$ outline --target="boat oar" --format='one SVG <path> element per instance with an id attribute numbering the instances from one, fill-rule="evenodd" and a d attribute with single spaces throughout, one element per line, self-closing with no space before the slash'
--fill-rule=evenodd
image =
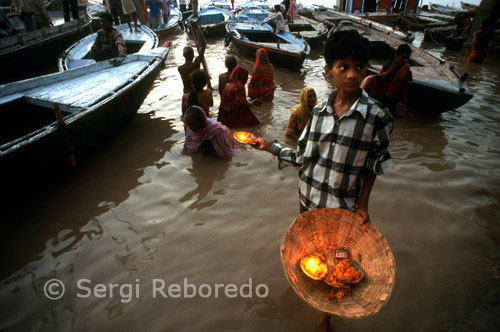
<path id="1" fill-rule="evenodd" d="M 200 52 L 201 46 L 201 45 L 205 45 L 206 48 L 206 41 L 200 28 L 197 22 L 193 20 L 193 21 L 190 22 L 190 29 L 193 35 L 193 38 L 195 42 L 198 52 Z M 207 86 L 211 89 L 212 89 L 209 72 L 204 55 L 202 57 L 202 65 L 204 70 L 208 77 L 208 79 Z"/>
<path id="2" fill-rule="evenodd" d="M 60 107 L 58 103 L 54 103 L 54 107 L 55 115 L 57 122 L 58 126 L 58 130 L 64 143 L 65 151 L 68 157 L 69 164 L 72 168 L 76 166 L 75 156 L 74 155 L 74 151 L 68 135 L 66 123 L 65 124 L 64 120 Z"/>

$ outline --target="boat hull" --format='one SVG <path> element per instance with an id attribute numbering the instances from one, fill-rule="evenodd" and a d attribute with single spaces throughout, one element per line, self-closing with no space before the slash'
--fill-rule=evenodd
<path id="1" fill-rule="evenodd" d="M 163 55 L 152 60 L 147 70 L 142 73 L 138 73 L 138 77 L 117 92 L 110 95 L 95 105 L 70 118 L 66 118 L 66 136 L 73 149 L 77 163 L 97 147 L 126 125 L 137 112 L 151 88 L 157 76 L 163 67 L 168 50 Z M 65 149 L 63 136 L 54 122 L 39 130 L 38 134 L 31 133 L 18 139 L 17 143 L 12 145 L 7 149 L 0 151 L 0 169 L 14 172 L 27 167 L 41 169 L 52 167 L 60 167 L 68 164 L 68 155 Z"/>

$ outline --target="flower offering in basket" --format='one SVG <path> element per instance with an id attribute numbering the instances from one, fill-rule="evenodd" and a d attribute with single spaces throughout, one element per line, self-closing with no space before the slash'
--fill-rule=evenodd
<path id="1" fill-rule="evenodd" d="M 304 212 L 296 218 L 285 233 L 281 243 L 281 259 L 286 277 L 295 292 L 311 306 L 323 312 L 347 318 L 360 318 L 374 315 L 388 302 L 394 286 L 396 269 L 394 257 L 387 241 L 372 223 L 360 224 L 361 217 L 350 211 L 339 209 L 323 208 Z"/>

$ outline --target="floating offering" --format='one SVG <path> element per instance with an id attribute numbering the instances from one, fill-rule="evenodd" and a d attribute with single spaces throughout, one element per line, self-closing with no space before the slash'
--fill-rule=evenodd
<path id="1" fill-rule="evenodd" d="M 242 132 L 234 132 L 233 136 L 239 143 L 246 144 L 251 144 L 255 143 L 255 141 L 256 137 L 251 133 L 247 132 L 240 131 Z"/>
<path id="2" fill-rule="evenodd" d="M 327 265 L 322 261 L 320 257 L 314 255 L 312 256 L 308 256 L 301 259 L 300 265 L 303 272 L 309 277 L 315 280 L 321 280 L 327 275 L 328 271 Z"/>

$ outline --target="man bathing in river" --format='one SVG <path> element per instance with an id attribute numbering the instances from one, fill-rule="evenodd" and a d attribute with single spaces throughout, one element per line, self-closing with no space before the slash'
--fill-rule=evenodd
<path id="1" fill-rule="evenodd" d="M 267 151 L 278 157 L 279 167 L 290 165 L 299 166 L 299 190 L 300 212 L 320 208 L 341 208 L 350 210 L 360 215 L 363 223 L 369 222 L 368 204 L 371 191 L 377 175 L 384 174 L 392 168 L 392 162 L 388 149 L 390 133 L 393 127 L 393 119 L 389 111 L 367 95 L 359 86 L 365 75 L 370 50 L 368 40 L 362 37 L 354 30 L 334 32 L 328 39 L 324 47 L 325 73 L 327 77 L 332 77 L 337 88 L 330 95 L 327 100 L 319 104 L 314 108 L 310 119 L 298 142 L 296 150 L 283 147 L 276 142 L 271 143 L 263 137 L 258 137 L 253 147 Z M 320 331 L 329 331 L 330 316 L 323 313 L 318 320 Z"/>
<path id="2" fill-rule="evenodd" d="M 194 51 L 192 47 L 188 46 L 184 47 L 183 51 L 183 55 L 185 59 L 185 63 L 177 68 L 182 79 L 184 88 L 184 93 L 189 93 L 193 91 L 191 80 L 191 76 L 195 71 L 200 69 L 200 65 L 202 62 L 206 46 L 205 44 L 202 44 L 200 48 L 199 55 L 194 59 Z"/>

